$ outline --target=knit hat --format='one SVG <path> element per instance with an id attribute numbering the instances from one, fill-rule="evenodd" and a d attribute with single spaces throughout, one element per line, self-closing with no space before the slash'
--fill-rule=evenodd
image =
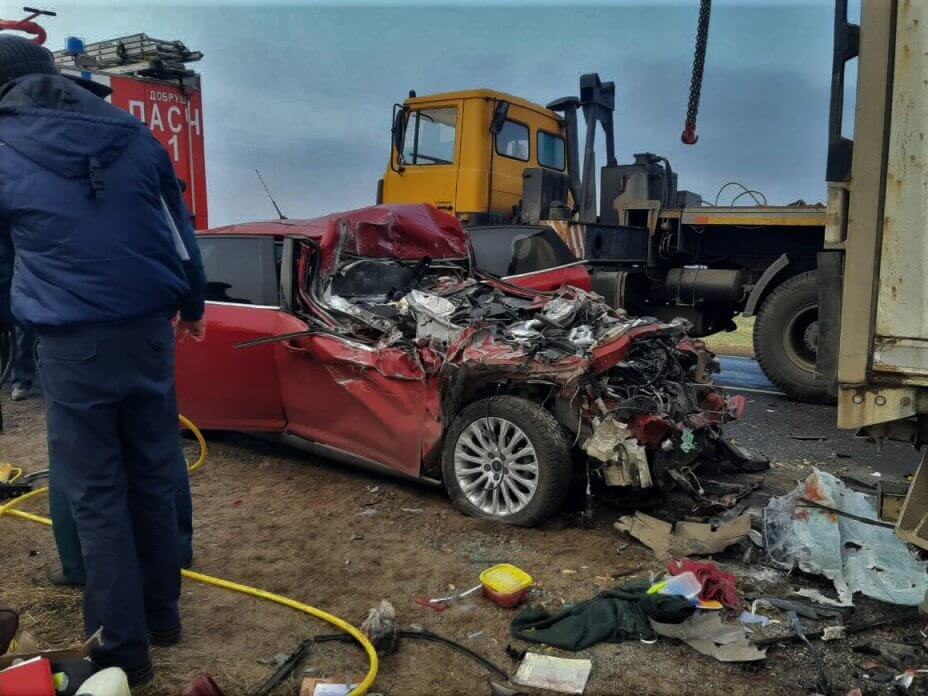
<path id="1" fill-rule="evenodd" d="M 0 33 L 0 86 L 18 77 L 31 74 L 48 74 L 55 75 L 59 74 L 51 52 L 45 48 L 34 43 L 26 38 L 14 35 Z"/>

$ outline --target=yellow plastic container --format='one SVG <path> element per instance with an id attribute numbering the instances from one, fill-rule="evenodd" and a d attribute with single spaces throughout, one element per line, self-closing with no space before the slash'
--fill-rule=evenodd
<path id="1" fill-rule="evenodd" d="M 483 590 L 483 595 L 501 607 L 515 607 L 524 600 L 528 590 L 533 584 L 533 578 L 524 571 L 510 564 L 503 563 L 494 566 L 482 572 L 479 577 Z"/>

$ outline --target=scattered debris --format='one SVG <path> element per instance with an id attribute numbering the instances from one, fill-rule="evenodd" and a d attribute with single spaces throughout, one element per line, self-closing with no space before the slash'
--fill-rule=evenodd
<path id="1" fill-rule="evenodd" d="M 575 652 L 602 642 L 617 643 L 626 640 L 653 639 L 655 635 L 650 623 L 651 619 L 669 623 L 679 623 L 693 614 L 695 608 L 689 600 L 677 596 L 648 593 L 651 583 L 647 581 L 632 581 L 620 587 L 599 593 L 596 597 L 567 607 L 553 614 L 541 606 L 527 608 L 514 618 L 509 630 L 513 637 L 530 642 L 540 643 Z"/>
<path id="2" fill-rule="evenodd" d="M 758 625 L 765 627 L 776 622 L 765 615 L 756 614 L 754 611 L 744 611 L 737 619 L 742 623 L 748 625 Z"/>
<path id="3" fill-rule="evenodd" d="M 674 557 L 706 555 L 717 553 L 747 536 L 751 529 L 749 515 L 743 515 L 717 526 L 695 522 L 681 521 L 674 523 L 666 522 L 640 512 L 632 516 L 623 516 L 614 525 L 616 529 L 629 534 L 654 551 L 657 558 L 663 560 Z"/>
<path id="4" fill-rule="evenodd" d="M 852 602 L 828 597 L 818 590 L 813 588 L 800 588 L 793 594 L 808 599 L 815 603 L 829 607 L 841 608 L 843 609 L 850 608 L 854 606 Z"/>
<path id="5" fill-rule="evenodd" d="M 918 620 L 919 616 L 918 609 L 914 607 L 907 607 L 895 611 L 874 616 L 858 617 L 844 623 L 844 633 L 848 635 L 886 626 L 900 625 Z M 791 632 L 783 635 L 771 636 L 753 641 L 759 647 L 765 647 L 779 643 L 797 640 L 795 633 Z M 821 638 L 825 630 L 805 631 L 806 638 Z"/>
<path id="6" fill-rule="evenodd" d="M 898 520 L 900 515 L 908 493 L 909 486 L 905 484 L 886 481 L 880 481 L 877 485 L 877 508 L 879 520 L 895 524 Z"/>
<path id="7" fill-rule="evenodd" d="M 674 595 L 684 597 L 689 600 L 693 600 L 699 596 L 703 589 L 702 583 L 698 580 L 693 572 L 683 572 L 676 574 L 672 574 L 670 578 L 664 580 L 650 587 L 648 591 L 649 594 L 659 593 L 665 595 Z"/>
<path id="8" fill-rule="evenodd" d="M 718 613 L 696 614 L 680 624 L 661 623 L 652 619 L 651 626 L 658 635 L 679 639 L 686 643 L 699 652 L 712 657 L 722 662 L 741 662 L 763 660 L 766 656 L 766 651 L 756 647 L 749 642 L 744 625 L 724 625 Z"/>
<path id="9" fill-rule="evenodd" d="M 269 666 L 280 667 L 287 661 L 288 655 L 284 653 L 274 653 L 276 654 L 263 658 L 258 658 L 257 661 L 260 664 Z"/>
<path id="10" fill-rule="evenodd" d="M 700 599 L 707 601 L 717 601 L 727 607 L 737 609 L 742 605 L 736 586 L 736 578 L 731 574 L 720 570 L 717 564 L 710 562 L 699 562 L 688 559 L 668 562 L 667 570 L 673 575 L 692 573 L 701 586 Z"/>
<path id="11" fill-rule="evenodd" d="M 378 654 L 385 655 L 393 654 L 397 648 L 397 635 L 396 612 L 393 604 L 384 598 L 377 607 L 369 610 L 367 617 L 361 625 L 361 631 L 366 634 L 377 650 Z"/>
<path id="12" fill-rule="evenodd" d="M 84 659 L 89 657 L 91 650 L 102 645 L 102 627 L 81 644 L 66 648 L 40 650 L 32 640 L 26 640 L 24 635 L 15 645 L 10 645 L 10 652 L 0 657 L 0 670 L 8 667 L 16 661 L 30 660 L 37 657 L 46 659 L 53 662 L 58 661 Z"/>
<path id="13" fill-rule="evenodd" d="M 357 686 L 361 680 L 351 683 L 329 679 L 305 678 L 300 687 L 299 696 L 348 696 Z"/>
<path id="14" fill-rule="evenodd" d="M 796 613 L 788 610 L 787 615 L 791 626 L 797 638 L 807 646 L 816 664 L 818 675 L 816 682 L 810 686 L 817 694 L 822 694 L 822 696 L 830 696 L 834 693 L 829 680 L 825 671 L 825 667 L 821 657 L 815 647 L 807 637 Z"/>
<path id="15" fill-rule="evenodd" d="M 525 656 L 512 681 L 519 685 L 543 689 L 568 694 L 583 694 L 592 669 L 592 662 L 588 659 L 570 659 L 538 654 L 528 652 Z"/>
<path id="16" fill-rule="evenodd" d="M 769 557 L 777 565 L 787 568 L 798 567 L 805 572 L 822 574 L 833 582 L 840 601 L 846 605 L 852 602 L 853 593 L 859 591 L 872 598 L 899 605 L 917 605 L 923 600 L 928 589 L 928 564 L 916 559 L 892 530 L 860 521 L 856 518 L 876 520 L 875 500 L 870 496 L 851 490 L 835 476 L 815 469 L 805 482 L 788 495 L 770 500 L 764 512 L 764 534 Z M 803 505 L 803 499 L 855 516 L 837 515 L 831 511 Z"/>
<path id="17" fill-rule="evenodd" d="M 455 600 L 467 597 L 481 590 L 482 585 L 477 585 L 460 593 L 443 597 L 428 599 L 427 602 L 434 604 L 446 604 Z"/>
<path id="18" fill-rule="evenodd" d="M 855 644 L 852 648 L 852 652 L 878 657 L 881 661 L 897 670 L 902 670 L 909 667 L 916 667 L 925 663 L 926 657 L 925 651 L 921 644 L 917 645 L 877 640 L 872 640 Z"/>
<path id="19" fill-rule="evenodd" d="M 484 596 L 499 606 L 509 608 L 517 606 L 523 602 L 529 589 L 535 583 L 530 575 L 513 565 L 504 563 L 496 565 L 482 572 L 479 577 Z"/>
<path id="20" fill-rule="evenodd" d="M 765 605 L 785 611 L 795 611 L 799 616 L 813 620 L 819 620 L 838 617 L 842 615 L 842 611 L 836 608 L 832 609 L 775 597 L 761 597 L 754 600 L 751 611 L 756 612 L 757 608 Z"/>

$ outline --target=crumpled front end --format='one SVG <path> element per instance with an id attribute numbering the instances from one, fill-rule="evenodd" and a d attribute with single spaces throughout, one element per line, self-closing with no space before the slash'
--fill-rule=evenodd
<path id="1" fill-rule="evenodd" d="M 693 480 L 693 469 L 702 461 L 746 462 L 746 456 L 721 437 L 721 424 L 740 417 L 744 407 L 744 397 L 726 397 L 711 388 L 708 380 L 719 364 L 701 342 L 688 337 L 686 322 L 663 323 L 653 318 L 630 318 L 624 311 L 611 309 L 599 296 L 568 286 L 555 293 L 539 293 L 512 286 L 495 278 L 473 274 L 466 261 L 450 258 L 365 256 L 358 251 L 356 228 L 333 218 L 332 227 L 341 230 L 331 265 L 324 265 L 311 297 L 304 294 L 304 302 L 316 316 L 307 319 L 350 340 L 362 342 L 375 351 L 405 351 L 437 387 L 440 408 L 432 409 L 435 419 L 421 445 L 421 468 L 426 475 L 438 470 L 443 437 L 454 418 L 470 402 L 496 395 L 514 395 L 536 402 L 555 416 L 578 455 L 585 456 L 592 477 L 604 486 L 623 489 L 662 488 Z M 406 380 L 411 376 L 387 371 L 382 376 Z"/>

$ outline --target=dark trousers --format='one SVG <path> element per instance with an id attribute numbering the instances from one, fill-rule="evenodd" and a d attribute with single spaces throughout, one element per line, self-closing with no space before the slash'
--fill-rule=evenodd
<path id="1" fill-rule="evenodd" d="M 56 481 L 55 471 L 51 470 L 50 475 L 49 503 L 54 536 L 64 576 L 69 582 L 81 585 L 87 583 L 78 531 L 64 492 Z M 186 469 L 187 465 L 182 449 L 178 455 L 181 483 L 175 495 L 175 505 L 178 517 L 178 553 L 181 567 L 188 567 L 192 566 L 193 513 L 190 487 Z"/>
<path id="2" fill-rule="evenodd" d="M 170 632 L 179 628 L 180 565 L 178 556 L 176 495 L 179 485 L 176 400 L 174 386 L 174 333 L 169 318 L 146 318 L 40 332 L 38 355 L 48 417 L 50 469 L 55 473 L 52 485 L 62 492 L 76 524 L 85 569 L 84 620 L 87 636 L 103 626 L 105 644 L 92 654 L 100 666 L 118 666 L 132 673 L 150 664 L 147 631 Z"/>
<path id="3" fill-rule="evenodd" d="M 35 330 L 20 324 L 16 322 L 15 329 L 16 348 L 13 358 L 11 381 L 14 388 L 18 386 L 27 387 L 31 386 L 35 378 L 35 359 L 34 355 L 36 338 Z"/>

